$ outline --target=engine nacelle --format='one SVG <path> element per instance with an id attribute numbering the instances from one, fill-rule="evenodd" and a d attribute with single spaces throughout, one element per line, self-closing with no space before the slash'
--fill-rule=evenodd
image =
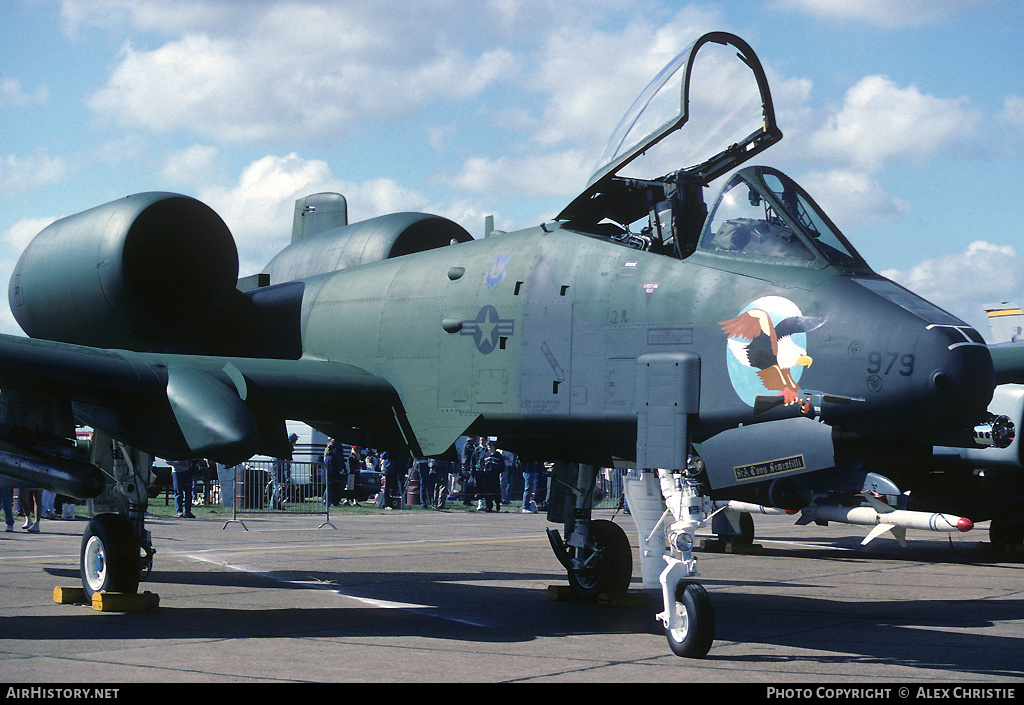
<path id="1" fill-rule="evenodd" d="M 351 224 L 329 229 L 296 239 L 267 265 L 264 272 L 270 275 L 271 284 L 301 279 L 380 261 L 394 257 L 449 245 L 453 241 L 463 242 L 472 240 L 472 236 L 461 226 L 443 217 L 422 213 L 404 212 L 386 215 Z"/>
<path id="2" fill-rule="evenodd" d="M 86 345 L 143 350 L 162 344 L 177 342 L 220 310 L 236 288 L 239 266 L 236 245 L 226 224 L 211 208 L 193 198 L 171 193 L 150 192 L 133 195 L 56 221 L 38 234 L 22 254 L 9 285 L 9 301 L 15 318 L 28 336 Z"/>

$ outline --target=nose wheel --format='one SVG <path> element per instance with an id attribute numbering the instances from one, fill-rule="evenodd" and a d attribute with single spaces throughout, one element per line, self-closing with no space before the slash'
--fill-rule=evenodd
<path id="1" fill-rule="evenodd" d="M 676 587 L 674 615 L 666 629 L 667 641 L 673 653 L 683 658 L 702 658 L 707 655 L 713 643 L 715 626 L 713 611 L 707 591 L 702 585 L 692 582 L 681 582 Z"/>

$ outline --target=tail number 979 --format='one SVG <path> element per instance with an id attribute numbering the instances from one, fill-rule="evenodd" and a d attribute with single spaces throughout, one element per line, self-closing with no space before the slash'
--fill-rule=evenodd
<path id="1" fill-rule="evenodd" d="M 868 365 L 867 370 L 869 374 L 877 374 L 888 375 L 894 371 L 902 376 L 909 377 L 914 373 L 915 365 L 915 355 L 910 353 L 904 354 L 896 352 L 871 352 L 868 356 Z"/>

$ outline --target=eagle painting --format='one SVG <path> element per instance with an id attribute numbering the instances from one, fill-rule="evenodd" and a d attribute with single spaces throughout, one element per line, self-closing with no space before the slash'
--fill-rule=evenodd
<path id="1" fill-rule="evenodd" d="M 766 390 L 778 392 L 786 405 L 798 402 L 800 387 L 794 378 L 792 371 L 797 366 L 810 367 L 812 361 L 805 349 L 794 340 L 794 334 L 811 332 L 824 324 L 827 319 L 790 314 L 775 325 L 769 312 L 763 308 L 752 307 L 735 318 L 719 322 L 727 336 L 729 351 L 742 366 L 754 369 L 761 383 Z"/>

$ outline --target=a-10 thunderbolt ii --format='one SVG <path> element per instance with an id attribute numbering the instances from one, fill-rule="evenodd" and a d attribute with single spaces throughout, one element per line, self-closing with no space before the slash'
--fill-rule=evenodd
<path id="1" fill-rule="evenodd" d="M 145 457 L 208 458 L 230 466 L 257 454 L 288 455 L 285 420 L 301 420 L 342 442 L 386 449 L 395 457 L 452 457 L 462 435 L 491 435 L 523 458 L 556 461 L 549 538 L 573 588 L 582 598 L 628 589 L 632 572 L 631 542 L 615 522 L 591 519 L 597 467 L 627 466 L 626 494 L 637 528 L 645 587 L 662 589 L 661 620 L 674 653 L 701 658 L 713 644 L 714 616 L 691 553 L 695 530 L 750 505 L 835 516 L 864 504 L 863 494 L 899 495 L 894 483 L 872 473 L 871 459 L 930 454 L 934 445 L 966 449 L 1010 444 L 1014 423 L 987 411 L 997 381 L 1023 381 L 1024 363 L 1014 349 L 996 359 L 972 327 L 873 271 L 804 189 L 774 168 L 739 166 L 781 138 L 763 68 L 749 45 L 734 35 L 718 32 L 699 37 L 654 79 L 623 118 L 587 187 L 559 215 L 536 227 L 475 239 L 447 218 L 402 212 L 348 225 L 343 196 L 317 193 L 297 202 L 292 241 L 257 277 L 238 280 L 237 250 L 226 225 L 208 206 L 181 194 L 141 193 L 54 222 L 25 249 L 9 285 L 12 311 L 29 338 L 0 336 L 0 386 L 3 390 L 2 473 L 79 498 L 105 491 L 129 499 L 90 520 L 82 540 L 82 577 L 87 592 L 135 590 L 154 553 L 143 524 Z M 115 439 L 100 456 L 80 457 L 71 442 L 77 422 Z M 931 516 L 892 505 L 894 527 L 917 526 Z M 708 209 L 703 190 L 721 176 L 725 184 Z"/>

